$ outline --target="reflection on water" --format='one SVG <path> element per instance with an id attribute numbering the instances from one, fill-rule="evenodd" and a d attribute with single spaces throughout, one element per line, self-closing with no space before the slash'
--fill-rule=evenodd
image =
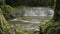
<path id="1" fill-rule="evenodd" d="M 53 17 L 54 13 L 53 9 L 40 7 L 35 7 L 31 8 L 24 8 L 21 10 L 19 11 L 18 9 L 18 12 L 14 12 L 13 15 L 18 18 L 13 19 L 8 22 L 12 23 L 10 22 L 15 23 L 19 23 L 21 25 L 18 27 L 22 28 L 23 31 L 39 31 L 39 25 L 44 24 L 46 23 L 44 22 L 46 22 Z M 19 17 L 22 16 L 23 16 L 24 17 Z M 22 15 L 22 14 L 23 14 L 24 15 Z"/>

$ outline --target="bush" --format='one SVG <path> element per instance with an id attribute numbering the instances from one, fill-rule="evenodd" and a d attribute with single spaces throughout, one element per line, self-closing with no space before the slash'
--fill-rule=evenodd
<path id="1" fill-rule="evenodd" d="M 60 34 L 60 27 L 56 27 L 56 28 L 53 27 L 49 29 L 46 34 Z"/>

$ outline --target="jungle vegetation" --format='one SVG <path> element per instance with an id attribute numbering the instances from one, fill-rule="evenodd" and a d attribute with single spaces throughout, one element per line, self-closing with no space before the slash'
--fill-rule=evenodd
<path id="1" fill-rule="evenodd" d="M 8 21 L 8 19 L 14 18 L 15 17 L 11 15 L 10 12 L 10 11 L 14 11 L 15 9 L 13 7 L 23 6 L 27 6 L 34 7 L 32 6 L 37 7 L 35 6 L 47 7 L 47 6 L 50 7 L 54 8 L 54 14 L 53 18 L 44 25 L 43 24 L 44 28 L 41 27 L 43 26 L 40 26 L 41 30 L 40 28 L 39 34 L 60 34 L 60 0 L 0 0 L 0 34 L 29 34 L 22 31 L 20 30 L 22 29 L 17 28 L 19 29 L 13 29 L 14 26 L 9 24 Z M 9 8 L 9 9 L 8 10 L 8 8 Z M 7 10 L 6 11 L 6 9 L 7 9 Z"/>

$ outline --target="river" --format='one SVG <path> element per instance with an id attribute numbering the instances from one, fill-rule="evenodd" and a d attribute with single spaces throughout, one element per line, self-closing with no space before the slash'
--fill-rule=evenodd
<path id="1" fill-rule="evenodd" d="M 52 8 L 40 7 L 27 7 L 29 8 L 24 8 L 20 10 L 15 10 L 17 11 L 13 13 L 13 16 L 17 17 L 11 20 L 9 20 L 10 24 L 18 24 L 14 27 L 18 28 L 19 27 L 24 31 L 26 32 L 30 32 L 34 31 L 32 32 L 36 31 L 40 31 L 39 28 L 39 26 L 44 24 L 51 19 L 52 19 L 52 18 L 54 14 L 54 10 Z M 18 27 L 17 27 L 17 26 L 18 26 Z"/>

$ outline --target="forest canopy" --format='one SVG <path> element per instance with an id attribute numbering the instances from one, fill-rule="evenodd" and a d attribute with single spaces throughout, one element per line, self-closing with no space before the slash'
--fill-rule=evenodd
<path id="1" fill-rule="evenodd" d="M 14 6 L 12 7 L 21 6 L 43 6 L 41 7 L 47 6 L 45 7 L 50 6 L 52 7 L 54 4 L 54 0 L 6 0 L 6 4 L 9 5 Z"/>

